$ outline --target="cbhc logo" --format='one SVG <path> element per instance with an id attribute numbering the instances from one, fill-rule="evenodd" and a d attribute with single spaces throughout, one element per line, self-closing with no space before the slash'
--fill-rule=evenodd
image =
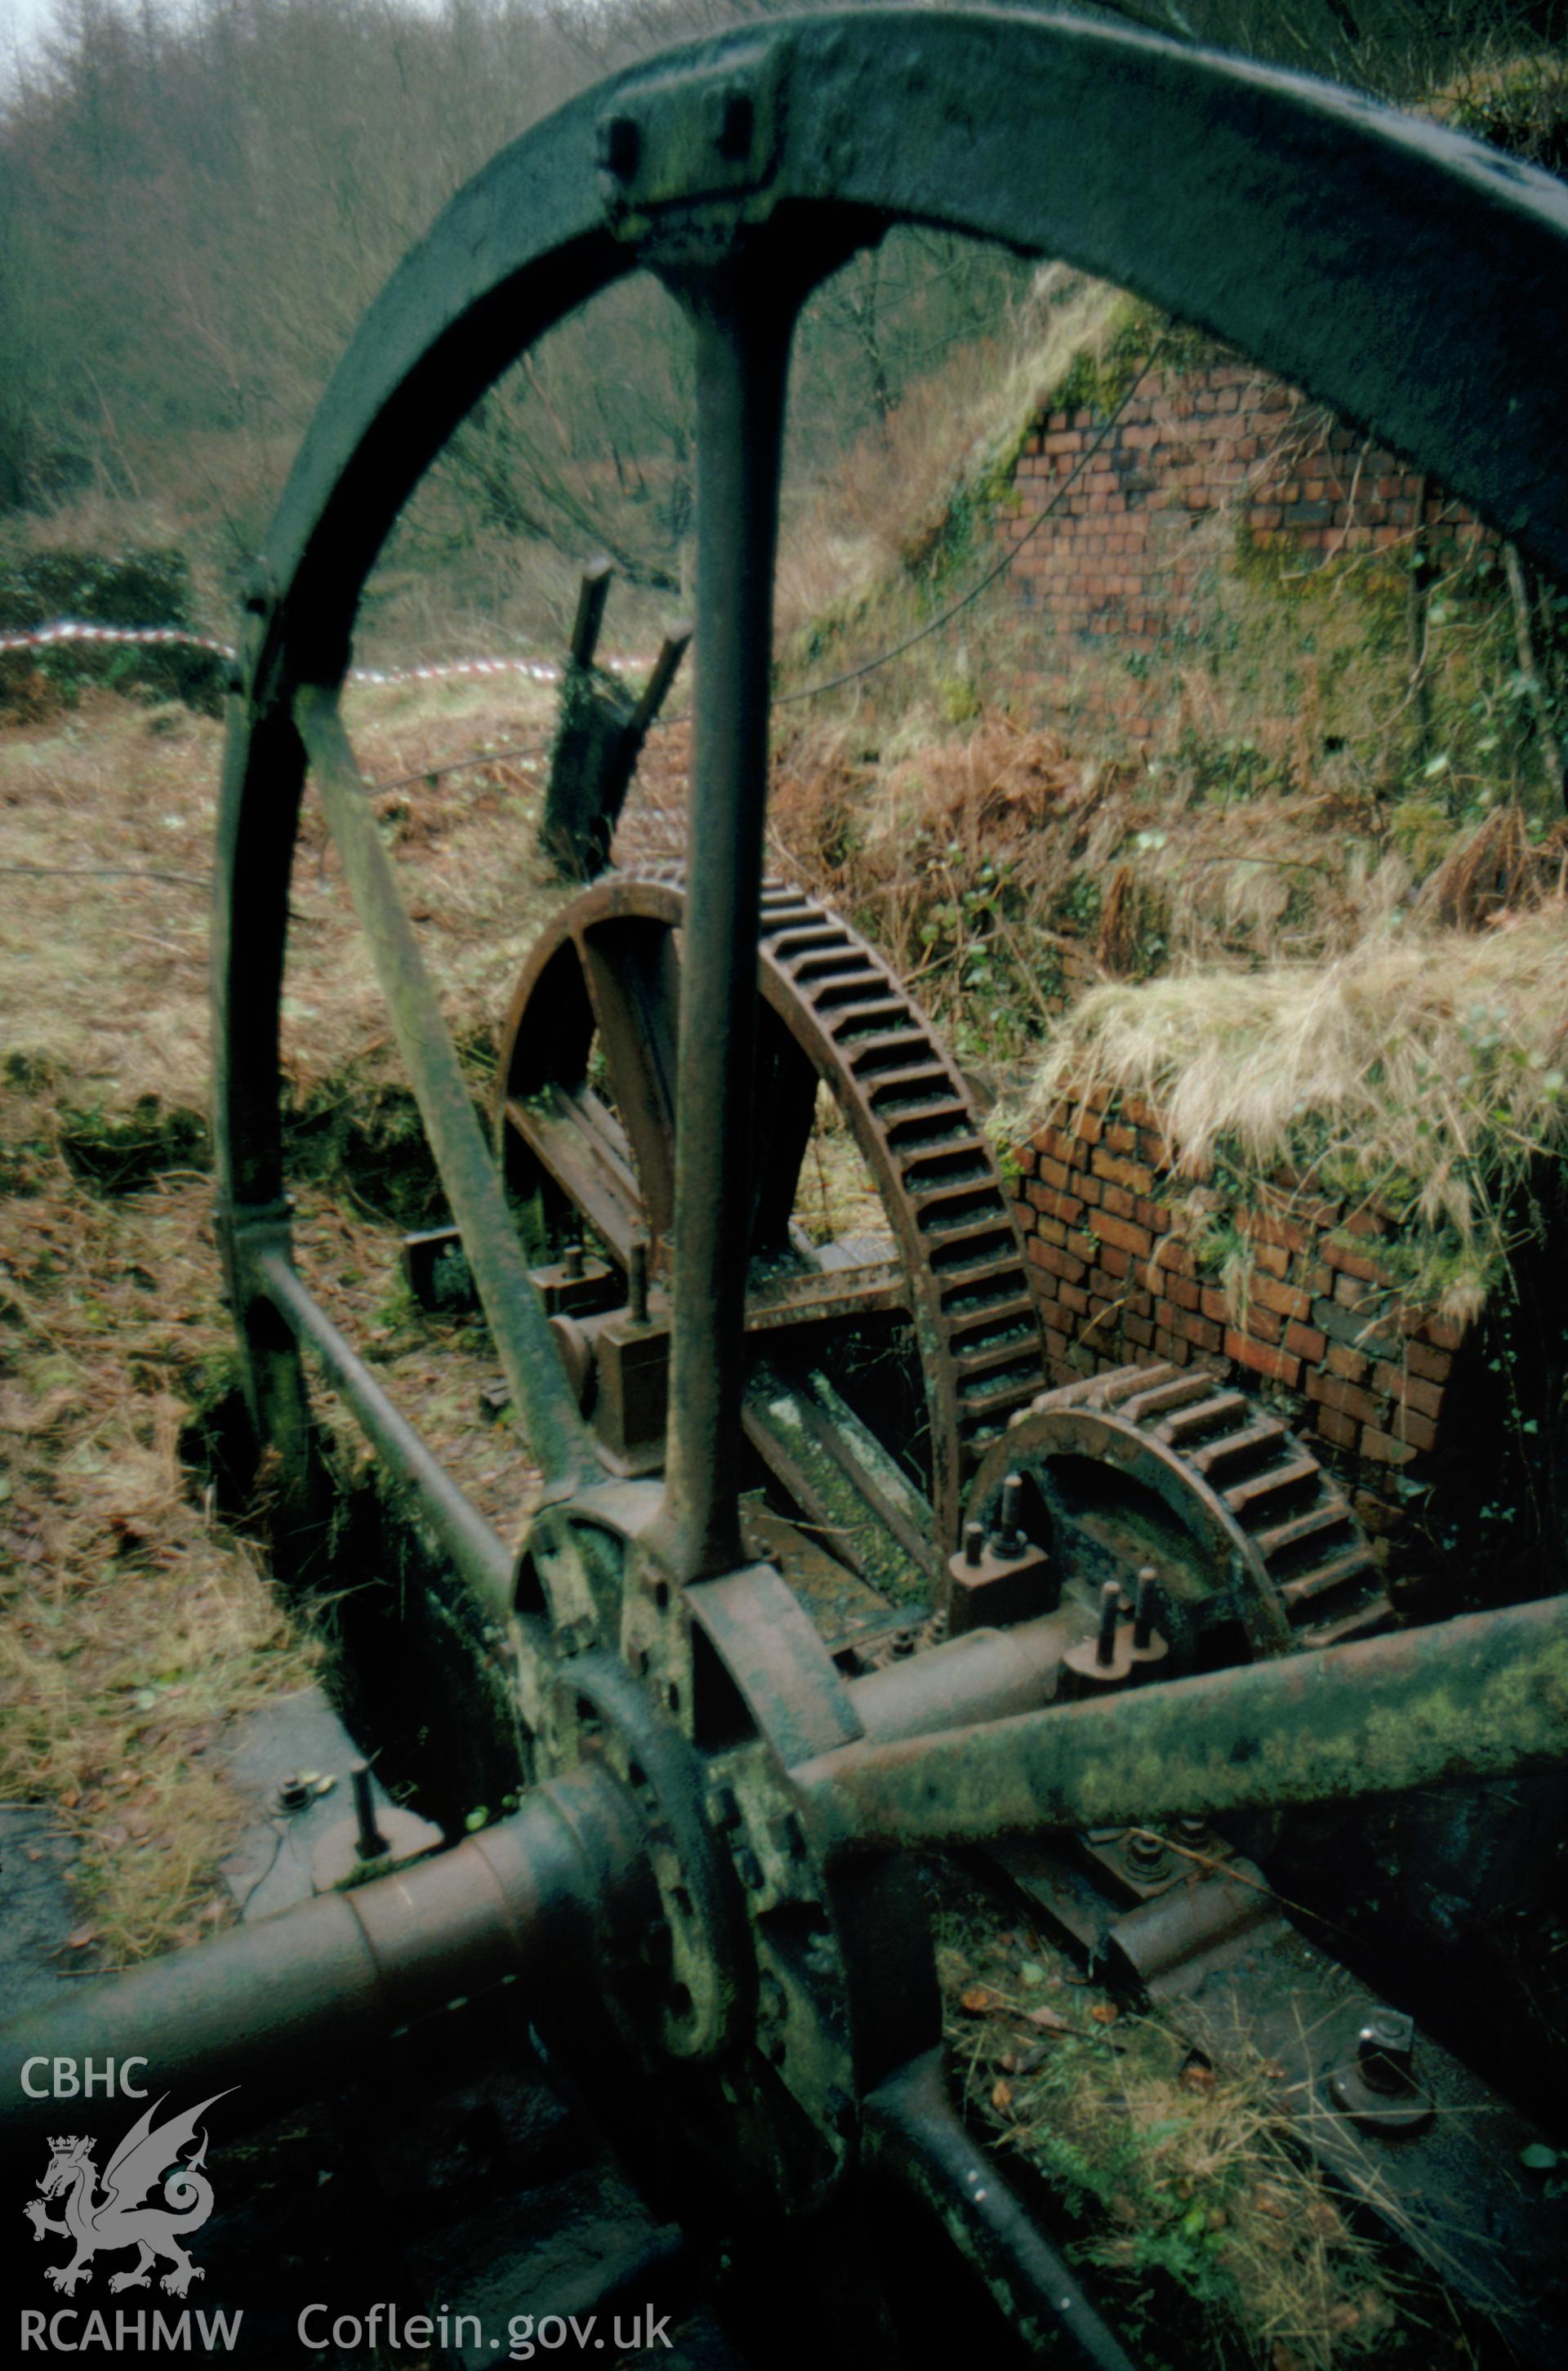
<path id="1" fill-rule="evenodd" d="M 126 2097 L 146 2098 L 145 2088 L 138 2088 L 130 2078 L 133 2072 L 144 2070 L 147 2063 L 145 2056 L 132 2056 L 118 2062 L 112 2057 L 100 2061 L 40 2056 L 29 2057 L 22 2065 L 20 2080 L 24 2091 L 34 2099 L 91 2097 L 98 2089 L 111 2097 L 118 2090 Z M 34 2070 L 44 2070 L 45 2078 L 40 2084 L 33 2081 Z"/>

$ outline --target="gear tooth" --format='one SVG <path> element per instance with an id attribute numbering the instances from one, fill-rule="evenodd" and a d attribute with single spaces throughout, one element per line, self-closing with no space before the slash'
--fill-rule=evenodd
<path id="1" fill-rule="evenodd" d="M 1314 1609 L 1326 1595 L 1342 1588 L 1346 1582 L 1375 1579 L 1375 1570 L 1367 1551 L 1360 1542 L 1355 1541 L 1316 1565 L 1280 1582 L 1280 1593 L 1293 1613 L 1298 1607 Z"/>
<path id="2" fill-rule="evenodd" d="M 1386 1596 L 1380 1592 L 1366 1599 L 1359 1606 L 1332 1621 L 1302 1630 L 1295 1642 L 1302 1648 L 1321 1648 L 1345 1644 L 1356 1639 L 1371 1636 L 1391 1625 L 1396 1618 L 1391 1605 Z"/>
<path id="3" fill-rule="evenodd" d="M 1170 1363 L 1143 1367 L 1133 1365 L 1112 1371 L 1095 1379 L 1099 1403 L 1107 1407 L 1121 1407 L 1125 1414 L 1135 1405 L 1141 1405 L 1148 1392 L 1183 1382 L 1182 1371 Z"/>

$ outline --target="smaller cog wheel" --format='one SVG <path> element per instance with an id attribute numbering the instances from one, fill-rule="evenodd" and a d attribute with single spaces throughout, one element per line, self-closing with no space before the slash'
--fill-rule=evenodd
<path id="1" fill-rule="evenodd" d="M 1036 1497 L 1034 1537 L 1049 1530 L 1062 1556 L 1090 1578 L 1115 1577 L 1151 1564 L 1200 1667 L 1228 1659 L 1223 1633 L 1239 1624 L 1253 1656 L 1326 1647 L 1369 1636 L 1393 1620 L 1374 1551 L 1345 1495 L 1288 1425 L 1249 1394 L 1201 1371 L 1165 1365 L 1123 1367 L 1039 1395 L 985 1460 L 971 1497 L 971 1516 L 987 1517 L 1008 1473 L 1018 1471 Z"/>

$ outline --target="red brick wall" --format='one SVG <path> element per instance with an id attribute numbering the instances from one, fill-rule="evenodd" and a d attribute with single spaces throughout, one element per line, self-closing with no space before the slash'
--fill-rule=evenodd
<path id="1" fill-rule="evenodd" d="M 1470 515 L 1409 466 L 1279 382 L 1240 363 L 1218 362 L 1199 369 L 1152 374 L 1113 421 L 1091 410 L 1042 411 L 1023 448 L 1015 471 L 1016 505 L 998 530 L 1019 551 L 1010 575 L 1019 605 L 1048 627 L 1034 653 L 1045 678 L 1046 705 L 1063 706 L 1069 683 L 1078 711 L 1114 721 L 1136 741 L 1154 736 L 1160 705 L 1142 668 L 1185 650 L 1204 621 L 1203 576 L 1219 550 L 1193 531 L 1221 513 L 1265 547 L 1286 538 L 1308 565 L 1344 553 L 1393 549 L 1423 529 L 1449 544 L 1480 532 Z M 1113 658 L 1121 664 L 1114 676 L 1095 663 Z"/>
<path id="2" fill-rule="evenodd" d="M 1113 1099 L 1101 1089 L 1081 1102 L 1065 1098 L 1020 1157 L 1018 1217 L 1041 1297 L 1048 1366 L 1056 1383 L 1127 1363 L 1193 1365 L 1259 1388 L 1351 1486 L 1363 1520 L 1380 1532 L 1395 1528 L 1403 1511 L 1395 1476 L 1419 1480 L 1433 1471 L 1444 1399 L 1461 1331 L 1452 1322 L 1403 1303 L 1380 1255 L 1395 1231 L 1378 1211 L 1326 1198 L 1281 1173 L 1260 1207 L 1228 1214 L 1251 1248 L 1251 1271 L 1242 1292 L 1228 1300 L 1217 1275 L 1207 1273 L 1182 1227 L 1182 1196 L 1172 1195 L 1168 1147 L 1156 1113 L 1136 1098 Z"/>

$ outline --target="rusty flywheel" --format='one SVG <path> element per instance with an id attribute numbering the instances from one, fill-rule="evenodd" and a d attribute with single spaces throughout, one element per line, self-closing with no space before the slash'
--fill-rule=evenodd
<path id="1" fill-rule="evenodd" d="M 1207 1823 L 1558 1772 L 1568 1755 L 1568 1596 L 1546 1597 L 1384 1637 L 1372 1563 L 1342 1500 L 1274 1417 L 1192 1372 L 1123 1373 L 1051 1394 L 1009 1205 L 954 1070 L 905 992 L 850 930 L 794 889 L 762 886 L 775 642 L 772 599 L 794 322 L 815 288 L 901 225 L 1066 260 L 1226 344 L 1401 454 L 1549 572 L 1568 569 L 1561 393 L 1568 366 L 1568 194 L 1560 179 L 1330 86 L 1068 13 L 984 6 L 748 20 L 618 75 L 532 125 L 460 189 L 365 316 L 306 435 L 243 596 L 217 831 L 213 933 L 216 1225 L 274 1541 L 334 1602 L 372 1583 L 407 1636 L 408 1716 L 426 1736 L 444 1660 L 469 1673 L 444 1849 L 233 1931 L 54 2000 L 0 2036 L 0 2135 L 40 2188 L 60 2172 L 56 2106 L 25 2070 L 156 2053 L 149 2081 L 258 2121 L 363 2074 L 395 2140 L 436 2014 L 516 1983 L 499 2028 L 533 2031 L 739 2299 L 749 2286 L 766 2360 L 907 2371 L 949 2359 L 1135 2366 L 1048 2228 L 950 2094 L 926 1869 L 932 1854 Z M 505 1053 L 500 1131 L 509 1177 L 590 1225 L 614 1257 L 531 1264 L 353 747 L 342 701 L 364 585 L 409 497 L 474 407 L 560 322 L 622 286 L 664 299 L 693 382 L 695 670 L 686 883 L 605 880 L 560 918 L 524 978 Z M 409 1416 L 321 1263 L 295 1256 L 281 1020 L 306 772 L 337 852 L 513 1414 L 507 1512 L 494 1521 Z M 1421 2044 L 1432 2124 L 1367 2161 L 1356 2124 L 1409 2094 L 1412 2030 L 1331 1968 L 1332 2017 L 1290 2015 L 1305 2132 L 1330 2130 L 1337 2177 L 1453 2263 L 1456 2197 L 1485 2241 L 1471 2294 L 1487 2323 L 1562 2360 L 1559 2200 L 1520 2178 L 1562 2152 L 1507 2121 L 1447 2053 Z M 786 1428 L 858 1471 L 863 1530 L 897 1533 L 900 1482 L 938 1548 L 966 1621 L 869 1670 L 819 1631 L 789 1573 L 744 1532 L 759 1371 L 773 1369 Z M 793 1192 L 825 1078 L 882 1200 L 894 1257 L 795 1242 Z M 316 1371 L 357 1423 L 387 1486 L 386 1562 L 336 1516 L 310 1394 Z M 881 1362 L 929 1430 L 929 1495 L 837 1386 L 879 1325 Z M 405 2250 L 383 2294 L 505 2296 L 490 2198 L 480 2244 Z M 1221 1870 L 1161 1895 L 1201 1941 L 1235 1937 Z M 482 1800 L 458 1785 L 497 1697 Z M 557 1355 L 572 1326 L 594 1372 Z"/>
<path id="2" fill-rule="evenodd" d="M 832 1313 L 899 1311 L 914 1329 L 927 1442 L 926 1471 L 939 1552 L 955 1546 L 963 1502 L 979 1459 L 1046 1382 L 1032 1283 L 1004 1185 L 977 1124 L 967 1087 L 928 1018 L 884 961 L 839 917 L 798 888 L 770 882 L 763 887 L 758 978 L 760 1005 L 751 1202 L 752 1333 L 778 1327 L 781 1275 L 819 1267 L 832 1275 Z M 587 1221 L 623 1270 L 639 1236 L 648 1239 L 655 1275 L 665 1266 L 674 1204 L 675 1035 L 685 883 L 673 873 L 603 878 L 563 911 L 531 955 L 513 999 L 503 1038 L 497 1109 L 499 1144 L 514 1194 L 544 1201 L 547 1225 Z M 860 1234 L 813 1251 L 790 1218 L 816 1113 L 818 1082 L 825 1082 L 878 1193 L 890 1237 Z"/>

